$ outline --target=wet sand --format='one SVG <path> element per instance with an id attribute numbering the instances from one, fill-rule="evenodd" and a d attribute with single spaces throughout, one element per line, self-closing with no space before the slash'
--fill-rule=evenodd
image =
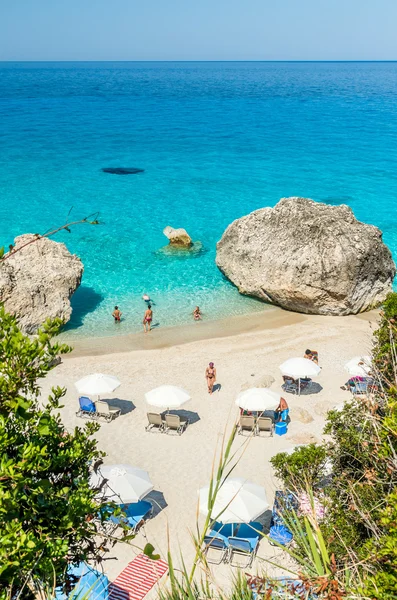
<path id="1" fill-rule="evenodd" d="M 285 311 L 276 307 L 267 308 L 263 312 L 259 312 L 220 319 L 213 321 L 200 321 L 178 327 L 153 327 L 152 331 L 147 334 L 142 333 L 123 334 L 122 323 L 114 326 L 119 328 L 119 334 L 112 336 L 83 338 L 79 336 L 73 338 L 70 333 L 64 341 L 73 347 L 73 356 L 97 356 L 105 354 L 141 350 L 153 350 L 191 343 L 196 341 L 229 337 L 246 333 L 258 332 L 296 324 L 304 321 L 311 316 Z"/>

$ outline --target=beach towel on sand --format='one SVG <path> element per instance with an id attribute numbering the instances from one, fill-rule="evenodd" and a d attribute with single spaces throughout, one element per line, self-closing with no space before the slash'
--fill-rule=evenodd
<path id="1" fill-rule="evenodd" d="M 114 582 L 109 585 L 109 600 L 142 600 L 155 584 L 168 570 L 168 564 L 162 560 L 152 560 L 143 554 L 138 554 L 119 575 Z"/>

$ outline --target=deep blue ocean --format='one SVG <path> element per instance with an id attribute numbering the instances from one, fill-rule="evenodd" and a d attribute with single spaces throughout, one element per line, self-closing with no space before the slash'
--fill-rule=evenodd
<path id="1" fill-rule="evenodd" d="M 56 236 L 82 258 L 85 268 L 83 283 L 73 298 L 74 314 L 68 327 L 70 334 L 99 335 L 140 330 L 144 304 L 140 296 L 147 291 L 155 301 L 155 323 L 162 327 L 192 320 L 191 312 L 198 303 L 207 319 L 265 309 L 262 303 L 240 296 L 215 267 L 215 246 L 229 222 L 255 209 L 273 205 L 282 197 L 298 195 L 333 204 L 350 204 L 357 218 L 379 227 L 397 259 L 397 63 L 180 62 L 160 63 L 0 63 L 0 245 L 8 245 L 17 234 L 46 231 L 65 222 L 72 206 L 71 216 L 77 219 L 99 210 L 103 224 L 97 227 L 79 226 Z M 161 232 L 166 225 L 186 228 L 194 240 L 202 242 L 202 250 L 190 258 L 166 256 L 158 251 L 168 242 Z M 124 176 L 102 173 L 104 167 L 134 167 L 144 169 L 141 174 Z M 110 315 L 116 302 L 124 313 L 125 321 L 116 327 Z"/>

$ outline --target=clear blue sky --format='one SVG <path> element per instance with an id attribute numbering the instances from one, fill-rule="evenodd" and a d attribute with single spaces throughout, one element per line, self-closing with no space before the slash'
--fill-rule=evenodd
<path id="1" fill-rule="evenodd" d="M 0 0 L 0 60 L 390 60 L 397 59 L 397 0 L 98 0 Z"/>

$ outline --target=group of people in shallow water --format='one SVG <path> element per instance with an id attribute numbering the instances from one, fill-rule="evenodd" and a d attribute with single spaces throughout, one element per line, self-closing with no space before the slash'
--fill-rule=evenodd
<path id="1" fill-rule="evenodd" d="M 153 318 L 153 312 L 151 306 L 151 304 L 148 304 L 147 308 L 144 314 L 143 320 L 142 324 L 143 322 L 144 333 L 151 331 L 151 325 Z M 121 320 L 122 313 L 117 305 L 116 305 L 112 314 L 113 317 L 115 321 L 115 323 L 119 323 Z"/>
<path id="2" fill-rule="evenodd" d="M 147 308 L 144 314 L 143 320 L 142 324 L 143 324 L 144 333 L 151 332 L 151 325 L 153 318 L 153 313 L 149 295 L 145 294 L 141 297 L 147 304 Z M 116 324 L 121 322 L 122 313 L 117 305 L 115 305 L 112 315 Z M 202 314 L 199 306 L 196 306 L 193 312 L 193 317 L 196 322 L 202 319 Z"/>

